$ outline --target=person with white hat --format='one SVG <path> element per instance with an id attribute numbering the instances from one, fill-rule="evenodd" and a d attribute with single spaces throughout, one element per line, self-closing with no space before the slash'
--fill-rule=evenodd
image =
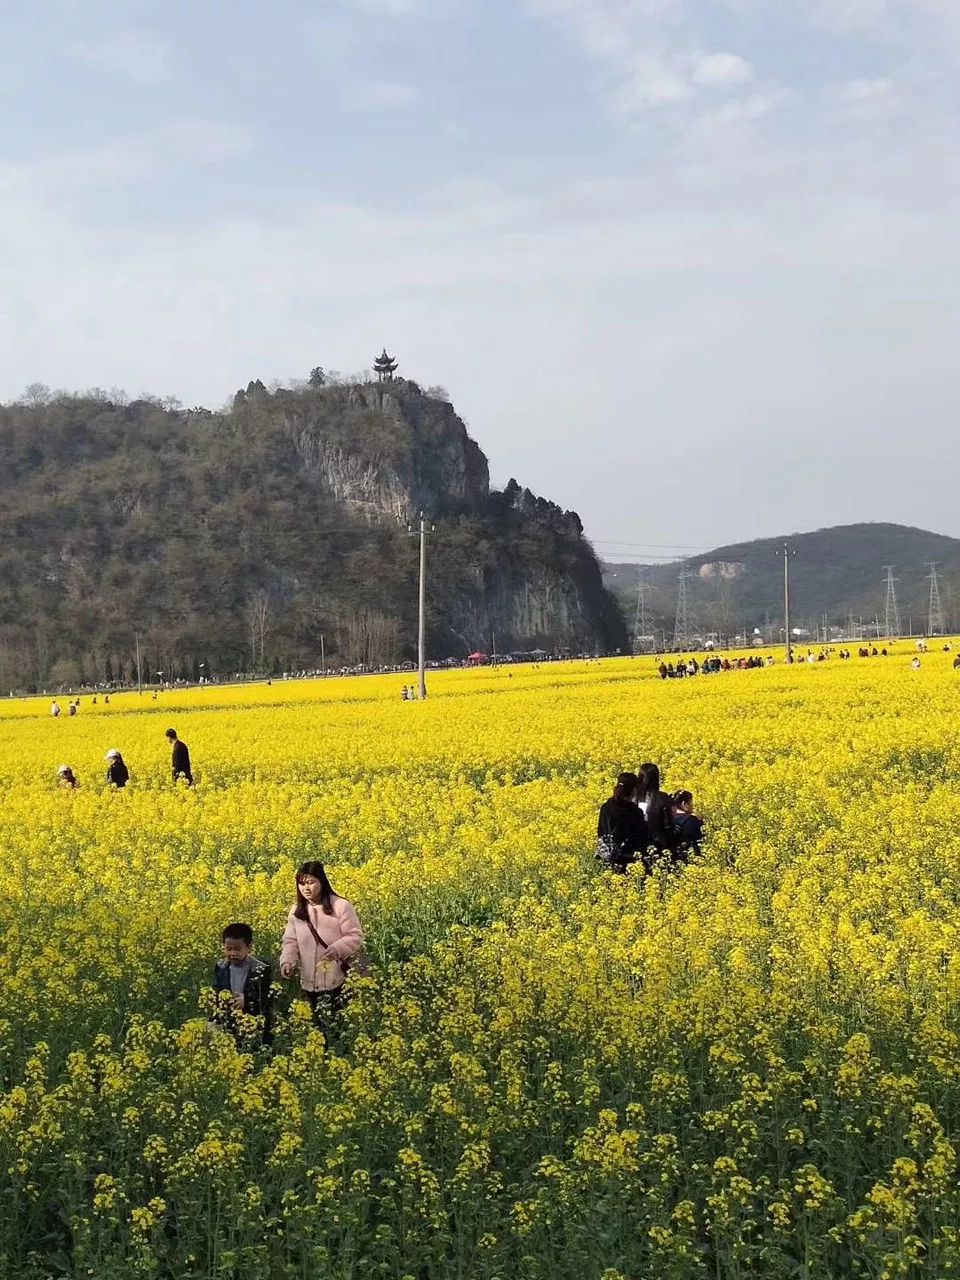
<path id="1" fill-rule="evenodd" d="M 129 779 L 129 771 L 119 750 L 113 748 L 106 753 L 105 759 L 108 763 L 106 778 L 107 784 L 122 790 Z"/>
<path id="2" fill-rule="evenodd" d="M 77 779 L 71 767 L 66 764 L 61 764 L 57 770 L 59 786 L 64 789 L 68 789 L 72 790 L 77 788 L 79 784 Z"/>

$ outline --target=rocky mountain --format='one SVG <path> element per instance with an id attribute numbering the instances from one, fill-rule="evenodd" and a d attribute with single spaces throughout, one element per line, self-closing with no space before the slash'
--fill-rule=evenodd
<path id="1" fill-rule="evenodd" d="M 688 614 L 693 630 L 732 633 L 758 627 L 776 632 L 783 621 L 783 545 L 789 543 L 792 623 L 815 632 L 826 616 L 827 623 L 846 628 L 852 616 L 856 625 L 873 626 L 877 617 L 884 623 L 886 598 L 885 565 L 894 565 L 895 587 L 904 631 L 922 632 L 926 628 L 930 593 L 930 562 L 936 562 L 945 625 L 952 631 L 960 629 L 960 539 L 892 523 L 861 523 L 724 546 L 694 557 L 666 565 L 617 564 L 605 566 L 605 582 L 616 591 L 632 628 L 636 610 L 636 586 L 642 574 L 649 587 L 646 601 L 652 626 L 672 637 L 677 603 L 679 573 L 687 573 Z"/>
<path id="2" fill-rule="evenodd" d="M 503 492 L 490 491 L 487 460 L 450 404 L 404 379 L 270 391 L 258 381 L 237 393 L 230 411 L 189 410 L 151 400 L 119 401 L 104 395 L 33 395 L 33 402 L 0 407 L 0 688 L 31 687 L 132 675 L 137 632 L 145 671 L 171 675 L 260 670 L 269 672 L 320 665 L 321 639 L 328 662 L 378 664 L 412 656 L 416 627 L 417 539 L 407 531 L 423 511 L 432 526 L 428 539 L 428 648 L 431 658 L 463 657 L 475 649 L 613 650 L 626 644 L 625 629 L 577 516 L 511 482 Z"/>

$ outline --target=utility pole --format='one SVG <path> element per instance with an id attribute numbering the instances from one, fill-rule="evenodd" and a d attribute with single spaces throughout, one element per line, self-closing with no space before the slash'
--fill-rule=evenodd
<path id="1" fill-rule="evenodd" d="M 423 700 L 427 697 L 425 677 L 425 585 L 426 563 L 426 522 L 421 512 L 419 531 L 420 540 L 419 549 L 418 627 L 418 656 L 419 700 Z"/>
<path id="2" fill-rule="evenodd" d="M 945 635 L 945 628 L 938 581 L 937 568 L 937 562 L 929 562 L 930 574 L 930 587 L 928 621 L 927 632 L 928 636 Z"/>
<path id="3" fill-rule="evenodd" d="M 888 639 L 900 638 L 902 633 L 902 627 L 896 597 L 895 584 L 896 580 L 893 575 L 893 564 L 884 566 L 886 573 L 886 584 L 887 588 L 885 612 L 885 626 Z"/>
<path id="4" fill-rule="evenodd" d="M 136 654 L 137 672 L 138 694 L 142 696 L 142 681 L 139 631 L 136 634 Z"/>
<path id="5" fill-rule="evenodd" d="M 679 586 L 674 638 L 674 647 L 677 651 L 684 652 L 689 646 L 686 583 L 691 574 L 685 570 L 678 575 Z"/>
<path id="6" fill-rule="evenodd" d="M 789 579 L 789 558 L 792 553 L 789 549 L 788 545 L 785 541 L 783 549 L 784 571 L 784 605 L 785 627 L 785 660 L 788 665 L 793 662 L 790 624 L 790 602 Z"/>
<path id="7" fill-rule="evenodd" d="M 320 636 L 321 658 L 321 670 L 323 675 L 325 675 L 325 640 L 324 635 L 322 632 Z"/>

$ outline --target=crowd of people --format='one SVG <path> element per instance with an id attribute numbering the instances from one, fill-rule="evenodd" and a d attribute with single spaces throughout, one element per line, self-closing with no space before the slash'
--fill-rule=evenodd
<path id="1" fill-rule="evenodd" d="M 281 944 L 278 968 L 280 978 L 288 982 L 298 975 L 300 994 L 309 1004 L 314 1025 L 321 1029 L 329 1043 L 333 1033 L 336 1016 L 344 1006 L 346 978 L 351 971 L 364 973 L 363 932 L 354 905 L 334 891 L 321 861 L 306 861 L 295 874 L 295 901 L 289 912 Z M 229 923 L 222 932 L 223 955 L 214 968 L 212 986 L 217 1000 L 214 1018 L 242 1040 L 252 1033 L 268 1046 L 273 1039 L 273 1004 L 272 965 L 253 954 L 254 934 L 248 922 Z"/>
<path id="2" fill-rule="evenodd" d="M 193 786 L 194 779 L 189 751 L 186 743 L 179 739 L 176 729 L 170 728 L 165 731 L 165 738 L 171 749 L 171 765 L 172 779 L 175 784 L 181 780 L 188 786 Z M 106 765 L 105 784 L 121 791 L 130 780 L 130 770 L 118 748 L 110 748 L 106 753 L 104 759 Z M 80 785 L 79 779 L 70 764 L 61 764 L 57 770 L 58 785 L 65 790 L 76 790 Z"/>
<path id="3" fill-rule="evenodd" d="M 67 705 L 67 715 L 72 718 L 78 714 L 80 707 L 81 700 L 79 696 L 75 698 L 71 697 Z M 62 713 L 62 709 L 56 699 L 51 702 L 50 713 L 53 718 L 59 718 Z M 110 694 L 105 694 L 103 699 L 104 705 L 108 705 L 110 701 Z M 98 701 L 97 695 L 94 694 L 91 701 L 93 705 L 97 705 Z"/>
<path id="4" fill-rule="evenodd" d="M 644 875 L 650 875 L 657 865 L 683 866 L 700 853 L 704 832 L 704 821 L 694 813 L 693 794 L 685 788 L 668 794 L 661 789 L 661 774 L 657 764 L 648 762 L 640 766 L 639 773 L 623 772 L 619 774 L 611 797 L 603 803 L 599 811 L 596 856 L 601 865 L 612 872 L 623 874 L 630 865 L 640 864 Z"/>
<path id="5" fill-rule="evenodd" d="M 773 665 L 775 660 L 772 656 L 763 657 L 759 655 L 740 656 L 732 659 L 706 655 L 700 662 L 696 657 L 678 659 L 677 663 L 661 661 L 658 668 L 659 675 L 662 680 L 715 674 L 723 671 L 755 669 Z"/>

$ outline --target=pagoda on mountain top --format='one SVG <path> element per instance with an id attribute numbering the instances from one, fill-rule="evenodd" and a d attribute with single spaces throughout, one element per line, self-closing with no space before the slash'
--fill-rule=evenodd
<path id="1" fill-rule="evenodd" d="M 384 348 L 381 355 L 377 357 L 374 363 L 374 369 L 377 375 L 379 381 L 392 380 L 398 367 L 398 362 L 387 353 L 385 347 Z"/>

